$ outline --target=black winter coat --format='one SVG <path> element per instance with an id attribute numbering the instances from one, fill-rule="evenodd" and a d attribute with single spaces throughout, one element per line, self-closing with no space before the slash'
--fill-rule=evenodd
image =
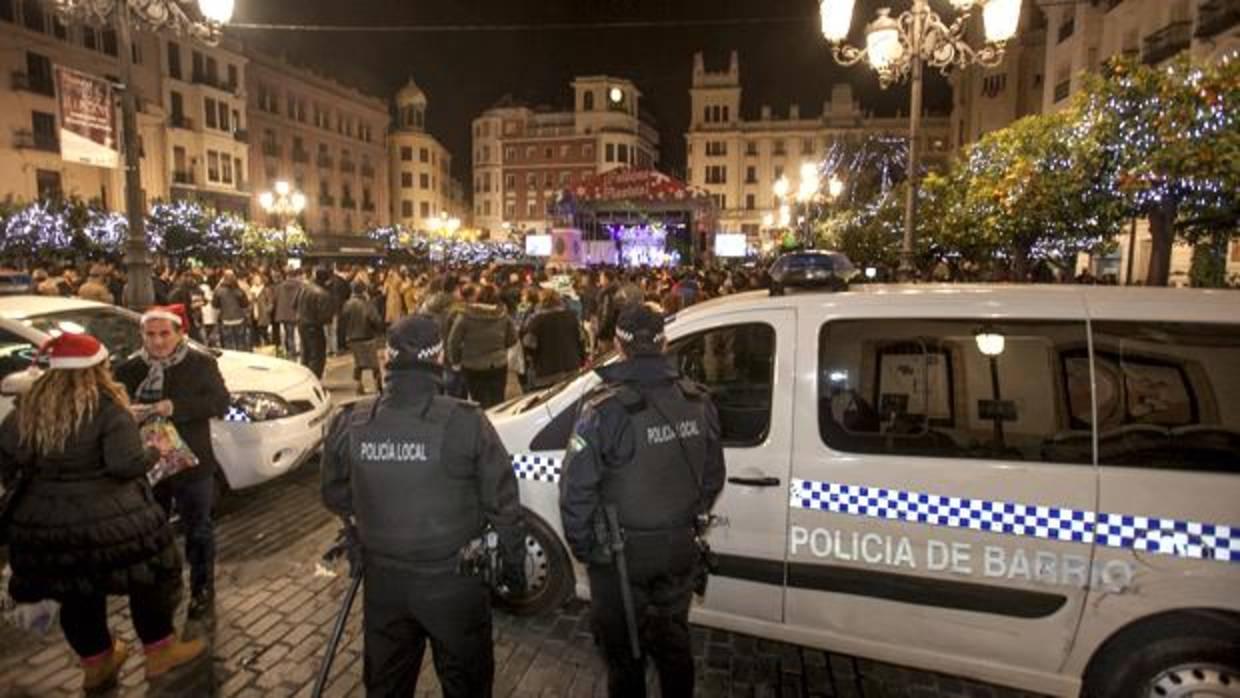
<path id="1" fill-rule="evenodd" d="M 191 348 L 182 362 L 166 371 L 164 378 L 164 397 L 173 403 L 172 421 L 181 437 L 199 459 L 199 465 L 175 475 L 166 482 L 198 479 L 212 477 L 219 466 L 211 446 L 210 419 L 225 417 L 230 403 L 230 395 L 226 387 L 214 356 Z M 116 377 L 124 386 L 132 399 L 150 369 L 139 355 L 134 355 L 114 369 Z"/>
<path id="2" fill-rule="evenodd" d="M 539 310 L 526 322 L 524 342 L 533 358 L 533 376 L 536 381 L 579 369 L 584 359 L 584 347 L 581 335 L 581 329 L 575 314 L 567 308 L 558 308 L 551 310 Z"/>
<path id="3" fill-rule="evenodd" d="M 30 603 L 45 599 L 62 599 L 69 595 L 127 594 L 133 584 L 175 586 L 180 581 L 180 559 L 166 514 L 155 501 L 144 475 L 155 459 L 142 445 L 137 425 L 129 412 L 104 396 L 97 409 L 68 440 L 62 453 L 38 456 L 21 447 L 15 412 L 0 423 L 0 474 L 11 487 L 19 469 L 33 468 L 34 478 L 17 503 L 10 526 L 10 562 L 14 572 L 9 591 L 17 602 Z"/>
<path id="4" fill-rule="evenodd" d="M 384 330 L 382 318 L 374 305 L 361 295 L 354 295 L 343 306 L 339 320 L 345 329 L 345 337 L 348 342 L 371 340 L 381 336 Z"/>

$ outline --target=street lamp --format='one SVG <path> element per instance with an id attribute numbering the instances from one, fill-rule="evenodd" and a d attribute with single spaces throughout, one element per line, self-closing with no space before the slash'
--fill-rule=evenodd
<path id="1" fill-rule="evenodd" d="M 304 211 L 307 201 L 305 196 L 302 192 L 294 190 L 286 180 L 277 180 L 274 185 L 274 191 L 265 191 L 259 194 L 258 200 L 261 208 L 269 215 L 275 217 L 283 233 L 283 250 L 286 257 L 288 252 L 288 227 L 292 224 L 292 220 L 296 218 Z"/>
<path id="2" fill-rule="evenodd" d="M 155 302 L 147 237 L 144 226 L 140 170 L 139 137 L 137 123 L 137 96 L 132 88 L 133 62 L 131 31 L 133 23 L 152 31 L 173 31 L 209 45 L 217 44 L 221 36 L 221 27 L 231 19 L 235 0 L 155 0 L 46 0 L 64 24 L 79 22 L 86 24 L 116 25 L 121 76 L 122 138 L 124 151 L 125 197 L 128 231 L 125 257 L 127 280 L 123 302 L 132 309 L 144 310 Z"/>
<path id="3" fill-rule="evenodd" d="M 793 212 L 788 203 L 796 204 L 798 216 L 798 232 L 802 244 L 810 246 L 812 242 L 809 227 L 809 207 L 818 198 L 821 191 L 821 176 L 819 172 L 819 164 L 811 161 L 802 162 L 799 171 L 799 178 L 795 185 L 786 176 L 782 176 L 772 185 L 772 191 L 779 206 L 779 225 L 786 227 L 792 222 Z M 805 215 L 799 215 L 803 206 Z"/>
<path id="4" fill-rule="evenodd" d="M 830 199 L 834 201 L 840 197 L 844 189 L 844 182 L 836 176 L 833 175 L 828 182 L 828 194 Z"/>
<path id="5" fill-rule="evenodd" d="M 1006 344 L 1005 336 L 994 328 L 988 326 L 982 328 L 975 333 L 975 341 L 978 349 L 988 360 L 992 391 L 992 403 L 990 409 L 993 426 L 994 439 L 996 449 L 1001 449 L 1005 447 L 1004 420 L 1005 416 L 1001 396 L 997 362 L 1000 355 L 1004 352 Z"/>
<path id="6" fill-rule="evenodd" d="M 865 48 L 861 49 L 844 43 L 850 30 L 855 0 L 820 0 L 821 32 L 832 45 L 834 58 L 841 65 L 852 66 L 864 59 L 875 69 L 883 88 L 911 77 L 910 130 L 907 179 L 909 184 L 905 209 L 904 234 L 900 256 L 899 275 L 906 282 L 914 277 L 914 222 L 918 189 L 919 146 L 918 142 L 922 107 L 923 67 L 926 63 L 945 73 L 953 67 L 963 69 L 974 63 L 990 68 L 999 65 L 1003 59 L 1006 42 L 1015 35 L 1021 12 L 1022 0 L 951 0 L 951 6 L 960 15 L 949 25 L 929 6 L 929 0 L 912 0 L 912 9 L 892 18 L 889 8 L 879 8 L 877 18 L 866 27 Z M 965 36 L 969 19 L 979 6 L 982 10 L 983 25 L 986 43 L 980 48 L 970 46 Z"/>

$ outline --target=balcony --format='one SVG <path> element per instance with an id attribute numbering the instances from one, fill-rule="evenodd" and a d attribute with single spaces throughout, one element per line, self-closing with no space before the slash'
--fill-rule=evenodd
<path id="1" fill-rule="evenodd" d="M 11 72 L 11 88 L 15 91 L 22 91 L 49 96 L 55 96 L 54 84 L 50 76 L 34 75 L 18 71 Z"/>
<path id="2" fill-rule="evenodd" d="M 185 130 L 193 130 L 193 121 L 182 114 L 178 114 L 174 113 L 169 119 L 170 127 Z"/>
<path id="3" fill-rule="evenodd" d="M 332 168 L 334 160 L 328 155 L 323 154 L 319 154 L 317 158 L 317 165 L 321 168 Z"/>
<path id="4" fill-rule="evenodd" d="M 322 207 L 335 207 L 335 199 L 331 195 L 325 194 L 320 194 L 318 198 L 319 205 Z"/>
<path id="5" fill-rule="evenodd" d="M 13 145 L 15 149 L 27 149 L 55 153 L 59 153 L 59 143 L 54 133 L 37 133 L 27 129 L 14 130 Z"/>
<path id="6" fill-rule="evenodd" d="M 201 71 L 193 71 L 191 77 L 191 82 L 195 84 L 206 85 L 216 89 L 236 94 L 238 87 L 235 83 L 230 83 L 222 79 L 218 76 L 213 76 Z"/>
<path id="7" fill-rule="evenodd" d="M 235 140 L 241 143 L 248 143 L 248 132 L 243 129 L 236 129 L 233 133 Z"/>
<path id="8" fill-rule="evenodd" d="M 1197 28 L 1193 36 L 1204 39 L 1213 37 L 1233 27 L 1240 22 L 1240 0 L 1202 0 L 1198 6 Z"/>
<path id="9" fill-rule="evenodd" d="M 192 171 L 173 171 L 172 178 L 174 184 L 185 185 L 194 185 L 194 176 Z"/>
<path id="10" fill-rule="evenodd" d="M 363 177 L 372 178 L 375 176 L 375 170 L 373 166 L 369 164 L 364 163 L 361 167 L 361 174 Z"/>
<path id="11" fill-rule="evenodd" d="M 343 197 L 341 203 L 342 208 L 355 210 L 357 207 L 357 203 L 353 198 Z"/>
<path id="12" fill-rule="evenodd" d="M 343 160 L 343 158 L 340 162 L 340 171 L 343 173 L 352 174 L 356 172 L 356 167 L 355 163 L 349 160 Z"/>
<path id="13" fill-rule="evenodd" d="M 1148 65 L 1156 65 L 1189 47 L 1191 43 L 1193 26 L 1191 21 L 1181 21 L 1172 23 L 1144 38 L 1143 62 Z"/>
<path id="14" fill-rule="evenodd" d="M 294 148 L 292 152 L 292 158 L 295 163 L 308 164 L 310 160 L 310 155 L 308 151 L 303 149 Z"/>
<path id="15" fill-rule="evenodd" d="M 262 153 L 267 157 L 280 158 L 282 150 L 279 145 L 279 144 L 271 142 L 266 142 L 262 144 Z"/>

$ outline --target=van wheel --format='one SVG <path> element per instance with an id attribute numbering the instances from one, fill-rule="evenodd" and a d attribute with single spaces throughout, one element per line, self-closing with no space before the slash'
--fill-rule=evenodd
<path id="1" fill-rule="evenodd" d="M 1086 678 L 1086 697 L 1091 698 L 1190 698 L 1195 697 L 1240 698 L 1240 635 L 1232 628 L 1206 626 L 1182 635 L 1155 637 L 1141 633 L 1143 642 L 1125 642 L 1092 668 Z"/>
<path id="2" fill-rule="evenodd" d="M 536 515 L 523 508 L 526 531 L 526 576 L 528 585 L 524 592 L 496 595 L 497 606 L 516 616 L 538 615 L 556 609 L 563 603 L 574 586 L 574 575 L 568 553 L 552 529 Z"/>

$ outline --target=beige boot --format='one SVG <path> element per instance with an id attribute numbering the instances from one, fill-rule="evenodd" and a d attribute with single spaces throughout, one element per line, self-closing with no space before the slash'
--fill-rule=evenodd
<path id="1" fill-rule="evenodd" d="M 158 677 L 201 656 L 206 648 L 205 643 L 200 639 L 185 641 L 179 639 L 173 634 L 161 641 L 146 647 L 146 676 L 148 680 Z"/>
<path id="2" fill-rule="evenodd" d="M 83 674 L 83 690 L 88 693 L 95 691 L 104 690 L 115 686 L 119 672 L 129 653 L 129 648 L 123 641 L 115 640 L 112 649 L 100 655 L 82 660 Z"/>

